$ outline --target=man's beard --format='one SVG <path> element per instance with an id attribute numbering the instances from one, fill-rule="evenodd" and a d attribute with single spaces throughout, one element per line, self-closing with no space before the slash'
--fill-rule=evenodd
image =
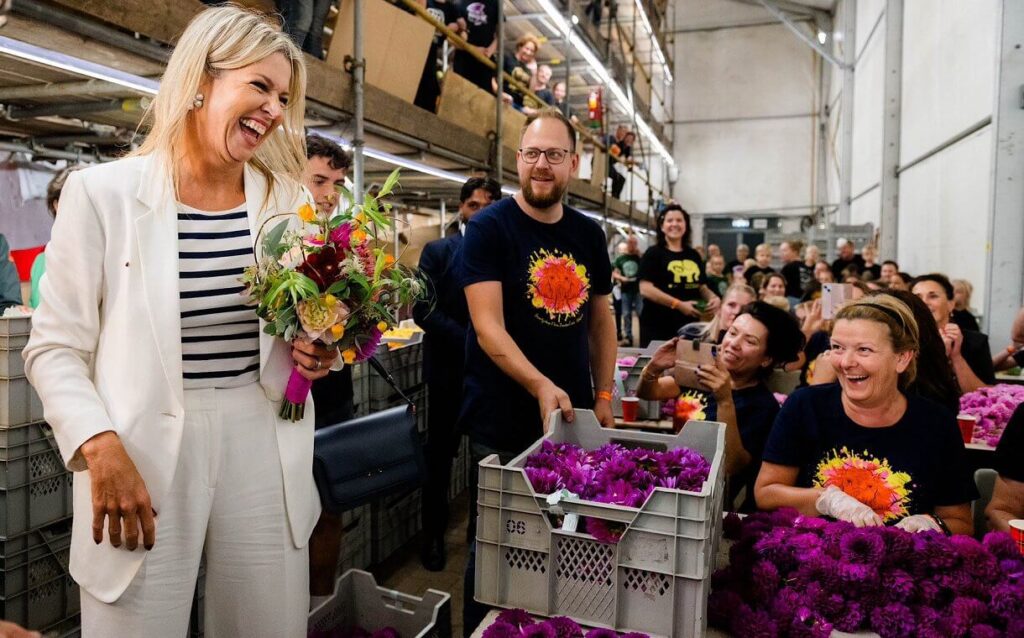
<path id="1" fill-rule="evenodd" d="M 559 187 L 556 182 L 552 182 L 553 187 L 549 194 L 541 195 L 534 192 L 532 188 L 531 175 L 521 183 L 524 200 L 531 206 L 538 209 L 548 209 L 561 201 L 567 189 L 567 183 Z"/>

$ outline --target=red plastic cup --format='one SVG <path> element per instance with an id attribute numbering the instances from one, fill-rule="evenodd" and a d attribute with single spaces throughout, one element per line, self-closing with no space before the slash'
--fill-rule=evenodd
<path id="1" fill-rule="evenodd" d="M 639 398 L 634 396 L 628 396 L 621 399 L 623 414 L 623 420 L 627 422 L 634 422 L 638 420 L 639 412 Z"/>
<path id="2" fill-rule="evenodd" d="M 1011 536 L 1015 543 L 1019 552 L 1024 556 L 1024 519 L 1015 519 L 1009 521 L 1010 532 Z"/>
<path id="3" fill-rule="evenodd" d="M 959 414 L 957 417 L 958 423 L 964 443 L 967 444 L 972 443 L 974 436 L 974 431 L 978 420 L 976 416 L 968 414 Z"/>

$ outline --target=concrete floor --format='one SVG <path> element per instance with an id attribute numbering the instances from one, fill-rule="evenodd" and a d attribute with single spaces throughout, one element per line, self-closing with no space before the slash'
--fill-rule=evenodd
<path id="1" fill-rule="evenodd" d="M 451 518 L 446 539 L 448 558 L 446 568 L 443 572 L 429 572 L 420 564 L 419 554 L 421 541 L 419 537 L 415 538 L 389 559 L 372 570 L 380 584 L 407 594 L 421 596 L 426 590 L 431 588 L 449 593 L 451 597 L 452 636 L 456 638 L 463 636 L 462 616 L 463 604 L 463 581 L 469 547 L 466 541 L 466 530 L 468 522 L 468 490 L 451 503 Z"/>

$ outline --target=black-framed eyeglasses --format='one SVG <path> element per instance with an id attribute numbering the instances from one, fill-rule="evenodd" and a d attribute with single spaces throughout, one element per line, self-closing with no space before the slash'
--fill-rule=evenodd
<path id="1" fill-rule="evenodd" d="M 551 148 L 543 150 L 534 148 L 521 148 L 519 151 L 521 156 L 526 163 L 533 164 L 537 162 L 542 154 L 546 156 L 547 162 L 551 165 L 558 165 L 564 162 L 566 158 L 571 153 L 570 149 L 555 148 Z"/>

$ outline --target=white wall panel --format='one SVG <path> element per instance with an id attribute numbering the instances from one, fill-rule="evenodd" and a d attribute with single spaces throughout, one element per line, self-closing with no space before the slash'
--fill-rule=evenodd
<path id="1" fill-rule="evenodd" d="M 992 152 L 990 126 L 901 174 L 899 228 L 899 261 L 902 269 L 912 274 L 939 271 L 953 278 L 967 278 L 975 287 L 975 299 L 983 299 L 986 294 L 986 263 L 991 183 L 990 176 Z"/>
<path id="2" fill-rule="evenodd" d="M 812 50 L 781 25 L 681 34 L 676 36 L 675 120 L 710 119 L 806 114 L 813 111 L 817 83 Z"/>
<path id="3" fill-rule="evenodd" d="M 855 70 L 854 109 L 854 132 L 852 182 L 852 195 L 855 196 L 879 181 L 881 173 L 884 77 L 884 24 L 880 24 L 873 38 L 868 41 Z M 863 5 L 873 4 L 862 0 L 858 4 L 858 36 L 866 37 L 877 16 L 877 9 Z"/>
<path id="4" fill-rule="evenodd" d="M 861 225 L 867 223 L 873 224 L 874 228 L 878 229 L 880 221 L 880 189 L 876 188 L 854 201 L 851 205 L 851 224 L 856 225 Z"/>
<path id="5" fill-rule="evenodd" d="M 678 125 L 675 149 L 680 174 L 675 194 L 690 212 L 709 212 L 770 209 L 776 207 L 805 206 L 810 203 L 812 168 L 811 158 L 813 123 L 811 118 L 778 120 L 761 120 L 712 124 Z M 782 214 L 806 215 L 808 211 L 783 211 Z"/>
<path id="6" fill-rule="evenodd" d="M 676 22 L 676 29 L 711 28 L 730 25 L 756 23 L 769 21 L 773 19 L 763 7 L 740 2 L 733 0 L 675 0 Z"/>
<path id="7" fill-rule="evenodd" d="M 906 0 L 904 17 L 901 164 L 906 163 L 992 113 L 995 71 L 995 38 L 998 0 Z"/>

